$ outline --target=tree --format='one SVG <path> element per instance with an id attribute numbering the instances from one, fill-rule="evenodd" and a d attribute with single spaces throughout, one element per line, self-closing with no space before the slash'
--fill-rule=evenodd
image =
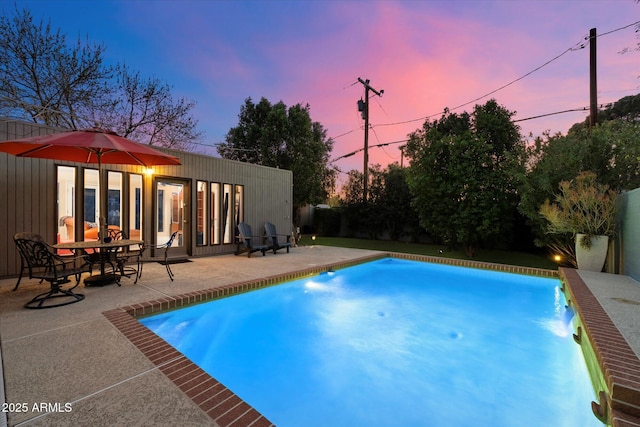
<path id="1" fill-rule="evenodd" d="M 378 203 L 380 210 L 380 215 L 391 240 L 399 240 L 405 233 L 409 233 L 415 238 L 421 230 L 416 212 L 411 205 L 412 196 L 407 181 L 407 169 L 401 168 L 396 162 L 390 165 L 383 173 L 384 186 L 380 197 Z"/>
<path id="2" fill-rule="evenodd" d="M 342 187 L 342 191 L 344 195 L 343 203 L 347 205 L 354 205 L 362 202 L 364 189 L 363 188 L 363 180 L 364 174 L 354 169 L 347 172 L 347 179 L 346 183 Z"/>
<path id="3" fill-rule="evenodd" d="M 344 204 L 344 213 L 350 230 L 355 233 L 365 234 L 369 239 L 377 239 L 384 230 L 384 219 L 382 215 L 382 209 L 380 205 L 384 190 L 384 173 L 380 165 L 376 164 L 371 166 L 369 169 L 367 186 L 369 195 L 367 203 L 363 203 L 363 191 L 364 174 L 356 170 L 349 171 L 347 183 L 343 187 L 343 191 L 345 195 Z"/>
<path id="4" fill-rule="evenodd" d="M 224 158 L 292 170 L 294 182 L 293 208 L 296 209 L 307 204 L 318 204 L 325 200 L 335 182 L 335 171 L 329 167 L 329 157 L 334 141 L 326 136 L 326 131 L 320 123 L 311 121 L 309 105 L 297 104 L 289 108 L 281 101 L 273 105 L 264 97 L 255 105 L 249 97 L 240 109 L 238 126 L 231 128 L 225 138 L 225 143 L 218 145 L 218 153 Z"/>
<path id="5" fill-rule="evenodd" d="M 536 245 L 541 246 L 552 246 L 556 249 L 565 252 L 563 248 L 572 246 L 572 241 L 545 234 L 546 225 L 538 213 L 541 206 L 546 199 L 552 199 L 561 181 L 569 181 L 582 172 L 591 171 L 597 175 L 598 181 L 616 191 L 629 190 L 640 187 L 640 123 L 626 118 L 620 118 L 604 122 L 590 130 L 580 127 L 573 127 L 566 136 L 559 134 L 552 135 L 546 134 L 541 138 L 537 138 L 528 149 L 529 164 L 527 173 L 520 189 L 521 198 L 519 209 L 527 218 L 536 238 Z"/>
<path id="6" fill-rule="evenodd" d="M 618 119 L 630 121 L 637 121 L 640 117 L 640 95 L 625 96 L 612 104 L 607 105 L 605 108 L 598 111 L 598 121 L 600 125 L 608 121 Z M 588 130 L 590 127 L 590 120 L 588 116 L 584 121 L 572 125 L 567 134 L 577 133 L 583 130 Z"/>
<path id="7" fill-rule="evenodd" d="M 202 137 L 202 132 L 198 131 L 196 127 L 198 123 L 190 114 L 196 103 L 185 98 L 174 99 L 171 93 L 171 87 L 156 78 L 143 78 L 139 72 L 134 72 L 124 65 L 117 67 L 116 79 L 112 82 L 109 95 L 105 94 L 103 106 L 98 110 L 94 112 L 94 121 L 98 126 L 116 131 L 120 135 L 146 144 L 178 149 L 187 150 Z"/>
<path id="8" fill-rule="evenodd" d="M 14 16 L 0 15 L 0 107 L 0 111 L 3 115 L 20 117 L 25 116 L 34 122 L 59 127 L 75 129 L 89 125 L 86 118 L 95 105 L 95 100 L 101 99 L 113 72 L 111 68 L 103 65 L 104 45 L 94 45 L 82 44 L 80 37 L 75 44 L 68 44 L 66 37 L 59 29 L 54 31 L 49 23 L 34 23 L 33 17 L 27 9 L 20 11 L 16 9 Z"/>
<path id="9" fill-rule="evenodd" d="M 174 99 L 169 85 L 156 78 L 145 79 L 125 66 L 106 66 L 102 59 L 106 48 L 103 44 L 91 45 L 79 39 L 74 44 L 68 43 L 66 36 L 59 29 L 53 30 L 50 23 L 35 23 L 32 15 L 27 9 L 17 10 L 12 16 L 0 16 L 0 114 L 27 119 L 36 123 L 68 129 L 77 129 L 95 126 L 106 128 L 142 143 L 182 149 L 187 149 L 203 135 L 197 129 L 197 121 L 190 115 L 195 103 L 184 98 Z"/>
<path id="10" fill-rule="evenodd" d="M 422 128 L 411 134 L 406 150 L 411 163 L 408 173 L 408 183 L 413 196 L 413 205 L 417 210 L 421 224 L 427 232 L 449 246 L 463 246 L 468 256 L 474 256 L 477 246 L 492 247 L 499 243 L 506 244 L 513 226 L 517 201 L 517 179 L 523 175 L 524 167 L 523 159 L 524 145 L 520 137 L 518 126 L 510 120 L 514 113 L 498 105 L 494 99 L 483 105 L 476 105 L 472 114 L 454 114 L 447 110 L 439 121 L 426 121 Z"/>

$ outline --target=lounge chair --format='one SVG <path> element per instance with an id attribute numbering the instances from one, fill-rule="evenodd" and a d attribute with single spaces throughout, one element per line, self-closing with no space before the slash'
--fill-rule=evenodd
<path id="1" fill-rule="evenodd" d="M 237 244 L 237 249 L 234 255 L 238 255 L 242 253 L 247 252 L 247 256 L 250 257 L 253 252 L 261 251 L 263 256 L 265 256 L 266 252 L 270 247 L 266 245 L 259 245 L 255 243 L 255 242 L 262 237 L 257 236 L 253 236 L 250 225 L 244 222 L 238 224 L 237 229 L 238 233 Z"/>
<path id="2" fill-rule="evenodd" d="M 174 279 L 174 275 L 170 267 L 170 264 L 168 260 L 168 253 L 173 244 L 173 242 L 179 231 L 175 231 L 166 243 L 158 245 L 149 245 L 142 243 L 137 263 L 138 267 L 135 282 L 136 284 L 138 280 L 142 275 L 142 270 L 143 264 L 151 262 L 156 262 L 164 264 L 170 279 L 172 282 Z M 152 256 L 151 250 L 157 251 L 159 250 L 163 253 L 162 257 L 158 257 L 155 253 Z"/>
<path id="3" fill-rule="evenodd" d="M 264 226 L 265 228 L 265 233 L 269 241 L 270 245 L 270 249 L 272 249 L 274 254 L 276 254 L 278 250 L 285 248 L 288 254 L 291 246 L 290 236 L 286 234 L 286 242 L 280 242 L 278 236 L 275 225 L 267 221 Z M 285 236 L 284 234 L 280 236 Z"/>
<path id="4" fill-rule="evenodd" d="M 13 238 L 22 261 L 27 266 L 29 278 L 41 279 L 50 283 L 49 291 L 39 294 L 26 304 L 25 308 L 38 309 L 56 307 L 70 304 L 84 300 L 84 295 L 71 292 L 79 283 L 81 274 L 89 271 L 90 266 L 85 257 L 61 257 L 55 254 L 43 240 L 41 236 L 30 233 L 17 233 Z M 69 276 L 76 276 L 76 285 L 69 289 L 62 289 L 61 285 L 71 282 Z M 53 304 L 46 303 L 53 299 L 60 302 Z M 64 301 L 57 298 L 66 298 Z"/>

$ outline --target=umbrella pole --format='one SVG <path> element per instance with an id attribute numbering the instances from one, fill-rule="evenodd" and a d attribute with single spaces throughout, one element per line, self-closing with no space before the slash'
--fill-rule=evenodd
<path id="1" fill-rule="evenodd" d="M 104 172 L 101 163 L 101 153 L 98 152 L 99 182 L 100 198 L 99 227 L 99 233 L 98 237 L 100 241 L 104 241 L 105 238 L 108 237 L 107 229 L 108 229 L 106 213 L 108 208 L 107 200 L 108 196 L 108 192 L 107 185 Z"/>

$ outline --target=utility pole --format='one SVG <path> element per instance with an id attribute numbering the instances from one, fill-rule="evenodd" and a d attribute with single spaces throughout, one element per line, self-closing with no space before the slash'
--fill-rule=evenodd
<path id="1" fill-rule="evenodd" d="M 591 129 L 597 124 L 597 94 L 596 51 L 596 28 L 591 28 L 589 37 L 590 53 L 590 108 L 589 129 Z"/>
<path id="2" fill-rule="evenodd" d="M 358 80 L 365 88 L 365 99 L 363 103 L 362 99 L 358 101 L 358 108 L 361 113 L 365 121 L 364 148 L 363 191 L 363 201 L 366 205 L 367 201 L 368 173 L 368 141 L 369 119 L 369 91 L 375 92 L 374 93 L 381 97 L 385 90 L 378 91 L 369 85 L 370 80 L 363 80 L 359 77 Z"/>

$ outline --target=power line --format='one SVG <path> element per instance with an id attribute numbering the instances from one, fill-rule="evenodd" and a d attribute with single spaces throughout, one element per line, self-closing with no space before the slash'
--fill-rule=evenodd
<path id="1" fill-rule="evenodd" d="M 589 107 L 581 107 L 583 108 L 570 109 L 556 112 L 543 114 L 526 118 L 516 120 L 512 120 L 513 123 L 515 123 L 534 119 L 560 114 L 571 112 L 583 111 L 587 111 L 591 108 Z"/>
<path id="2" fill-rule="evenodd" d="M 549 113 L 534 116 L 516 120 L 512 120 L 513 123 L 530 120 L 559 114 L 567 113 L 571 112 L 586 111 L 590 110 L 590 107 L 582 107 L 580 108 L 570 109 Z M 597 104 L 598 109 L 608 108 L 615 104 L 615 101 L 613 102 Z"/>
<path id="3" fill-rule="evenodd" d="M 331 137 L 331 139 L 335 139 L 334 140 L 343 136 L 345 136 L 356 131 L 361 130 L 362 130 L 362 125 L 361 127 L 351 130 L 339 135 L 335 136 L 336 137 Z"/>
<path id="4" fill-rule="evenodd" d="M 597 37 L 601 37 L 607 35 L 623 30 L 636 25 L 640 24 L 640 20 L 622 27 L 597 35 Z"/>
<path id="5" fill-rule="evenodd" d="M 588 34 L 580 41 L 560 54 L 516 79 L 502 86 L 474 99 L 449 109 L 447 110 L 452 111 L 463 107 L 478 101 L 508 87 L 538 71 L 570 52 L 581 50 L 586 47 L 585 40 L 586 42 L 589 38 Z M 372 130 L 374 127 L 393 126 L 426 120 L 446 113 L 445 109 L 441 112 L 414 119 L 396 122 L 379 124 L 371 126 Z M 628 28 L 640 24 L 640 20 L 629 24 L 597 35 L 596 37 L 602 37 Z M 354 129 L 332 138 L 335 139 L 346 135 L 361 129 Z M 555 113 L 549 113 L 549 115 L 559 114 L 563 112 L 557 112 Z M 517 120 L 520 121 L 529 120 L 533 118 Z M 546 116 L 544 114 L 535 118 Z M 565 112 L 569 112 L 572 110 L 567 110 Z"/>
<path id="6" fill-rule="evenodd" d="M 572 112 L 587 111 L 591 108 L 587 106 L 578 108 L 564 110 L 550 113 L 542 114 L 521 119 L 513 120 L 512 119 L 512 123 L 514 123 L 555 115 L 567 113 Z M 380 148 L 391 145 L 407 142 L 410 140 L 408 138 L 403 140 L 395 141 L 373 145 L 369 148 Z M 342 159 L 350 157 L 364 150 L 364 148 L 360 148 L 356 150 L 340 156 L 335 158 L 330 162 L 332 163 Z M 607 103 L 599 104 L 597 108 L 604 108 L 612 106 L 615 103 L 611 102 L 612 103 Z M 376 137 L 379 141 L 379 139 L 376 133 Z"/>
<path id="7" fill-rule="evenodd" d="M 560 58 L 566 54 L 583 48 L 585 47 L 584 43 L 580 42 L 575 45 L 565 50 L 565 51 L 541 65 L 514 80 L 487 93 L 464 103 L 448 109 L 450 111 L 456 110 L 463 107 L 471 104 L 496 93 L 512 85 L 536 72 Z M 419 118 L 400 122 L 376 125 L 377 126 L 391 126 L 425 120 L 446 113 L 446 109 L 441 112 Z"/>
<path id="8" fill-rule="evenodd" d="M 474 99 L 449 109 L 449 111 L 455 110 L 461 108 L 493 94 L 514 84 L 553 62 L 566 54 L 566 53 L 584 48 L 585 46 L 583 42 L 579 42 L 572 47 L 567 49 L 562 53 L 518 78 L 502 86 Z M 393 126 L 426 120 L 436 116 L 444 114 L 447 111 L 443 110 L 443 111 L 426 116 L 414 119 L 396 122 L 374 125 L 371 127 L 380 127 Z M 361 129 L 359 128 L 344 133 L 332 138 L 333 140 Z"/>
<path id="9" fill-rule="evenodd" d="M 395 141 L 384 143 L 382 143 L 370 146 L 370 148 L 374 148 L 383 147 L 396 144 L 405 143 L 409 141 L 408 139 L 404 139 L 404 140 Z M 331 163 L 341 159 L 350 157 L 362 151 L 364 151 L 364 147 L 363 147 L 356 150 L 346 154 L 338 157 L 332 160 Z"/>

